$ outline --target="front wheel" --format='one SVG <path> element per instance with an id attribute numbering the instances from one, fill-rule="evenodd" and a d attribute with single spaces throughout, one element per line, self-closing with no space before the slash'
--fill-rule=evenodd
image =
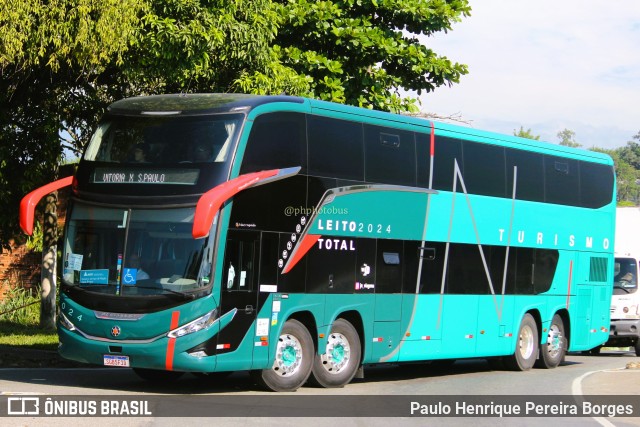
<path id="1" fill-rule="evenodd" d="M 546 341 L 540 348 L 540 358 L 535 362 L 536 367 L 551 369 L 557 367 L 561 363 L 564 358 L 567 346 L 566 342 L 563 319 L 557 314 L 555 314 L 550 325 Z"/>
<path id="2" fill-rule="evenodd" d="M 359 336 L 356 330 L 351 323 L 343 319 L 337 319 L 333 324 L 329 335 L 327 338 L 325 352 L 321 355 L 316 354 L 313 365 L 312 372 L 312 377 L 310 381 L 322 387 L 329 388 L 342 387 L 350 382 L 355 375 L 359 366 L 361 357 L 361 348 Z"/>
<path id="3" fill-rule="evenodd" d="M 516 344 L 515 352 L 512 356 L 504 358 L 504 363 L 508 369 L 518 371 L 525 371 L 531 369 L 535 363 L 538 352 L 538 331 L 536 323 L 532 315 L 528 313 L 522 318 L 518 333 L 518 338 Z"/>
<path id="4" fill-rule="evenodd" d="M 311 372 L 314 350 L 313 340 L 306 327 L 298 321 L 293 319 L 285 322 L 278 340 L 274 363 L 271 368 L 257 371 L 254 374 L 258 383 L 269 390 L 278 392 L 295 391 L 306 382 Z"/>

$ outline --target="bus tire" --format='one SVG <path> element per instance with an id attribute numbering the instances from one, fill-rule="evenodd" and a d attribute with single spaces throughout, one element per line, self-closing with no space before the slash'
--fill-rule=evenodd
<path id="1" fill-rule="evenodd" d="M 275 360 L 271 368 L 254 372 L 254 377 L 260 385 L 271 391 L 282 392 L 290 392 L 296 390 L 306 382 L 311 372 L 314 352 L 314 346 L 310 333 L 304 325 L 295 319 L 289 319 L 283 326 L 276 348 Z"/>
<path id="2" fill-rule="evenodd" d="M 149 382 L 154 383 L 160 383 L 173 382 L 179 379 L 185 372 L 169 371 L 152 369 L 142 368 L 133 368 L 133 371 L 141 378 Z"/>
<path id="3" fill-rule="evenodd" d="M 538 355 L 538 332 L 536 323 L 532 315 L 527 312 L 523 318 L 519 327 L 515 350 L 514 354 L 504 358 L 504 362 L 507 369 L 517 371 L 526 371 L 533 367 Z"/>
<path id="4" fill-rule="evenodd" d="M 635 348 L 635 353 L 637 357 L 640 357 L 640 338 L 636 340 L 634 348 Z"/>
<path id="5" fill-rule="evenodd" d="M 354 377 L 360 365 L 361 357 L 361 347 L 359 335 L 351 323 L 344 319 L 336 319 L 333 324 L 330 333 L 326 340 L 326 345 L 324 354 L 320 355 L 316 354 L 314 360 L 310 381 L 314 384 L 326 388 L 333 388 L 342 387 L 350 382 Z"/>
<path id="6" fill-rule="evenodd" d="M 562 318 L 557 314 L 555 314 L 550 325 L 545 343 L 540 346 L 540 356 L 535 364 L 536 367 L 548 369 L 556 368 L 563 361 L 567 346 L 566 343 L 564 324 Z"/>

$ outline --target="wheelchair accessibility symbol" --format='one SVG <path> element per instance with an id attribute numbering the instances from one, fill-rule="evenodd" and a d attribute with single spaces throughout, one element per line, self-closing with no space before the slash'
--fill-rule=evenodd
<path id="1" fill-rule="evenodd" d="M 123 273 L 123 279 L 122 283 L 125 285 L 135 285 L 136 283 L 137 269 L 133 268 L 124 268 Z"/>

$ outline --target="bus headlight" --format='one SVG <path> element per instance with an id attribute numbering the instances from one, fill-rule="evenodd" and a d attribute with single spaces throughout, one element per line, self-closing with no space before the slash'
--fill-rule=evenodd
<path id="1" fill-rule="evenodd" d="M 214 309 L 203 316 L 183 326 L 173 330 L 166 335 L 170 338 L 176 338 L 196 332 L 207 328 L 213 324 L 217 319 L 217 309 Z"/>

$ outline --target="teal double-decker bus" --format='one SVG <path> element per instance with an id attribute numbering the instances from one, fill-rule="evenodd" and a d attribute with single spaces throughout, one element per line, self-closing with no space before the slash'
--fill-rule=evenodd
<path id="1" fill-rule="evenodd" d="M 201 373 L 252 371 L 259 383 L 274 391 L 293 391 L 309 381 L 324 387 L 344 387 L 368 364 L 412 362 L 484 357 L 502 361 L 508 369 L 553 368 L 561 363 L 567 350 L 588 350 L 608 340 L 615 213 L 615 180 L 612 160 L 606 155 L 414 118 L 290 96 L 260 96 L 233 94 L 183 94 L 131 98 L 112 103 L 87 147 L 74 177 L 56 181 L 24 197 L 20 221 L 27 234 L 32 230 L 35 204 L 45 194 L 69 184 L 73 187 L 63 240 L 59 321 L 60 355 L 69 359 L 99 365 L 132 367 L 143 379 L 173 379 L 186 372 Z"/>

